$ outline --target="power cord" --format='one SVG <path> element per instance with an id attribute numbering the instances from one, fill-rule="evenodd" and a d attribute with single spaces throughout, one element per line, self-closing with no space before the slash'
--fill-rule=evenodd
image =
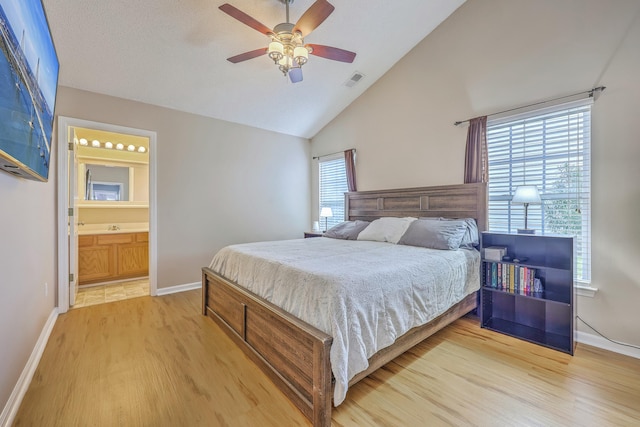
<path id="1" fill-rule="evenodd" d="M 599 335 L 609 341 L 616 344 L 624 346 L 633 348 L 640 349 L 640 346 L 633 345 L 620 342 L 611 339 L 607 337 L 594 328 L 585 321 L 579 316 L 576 317 L 581 321 L 587 326 Z"/>

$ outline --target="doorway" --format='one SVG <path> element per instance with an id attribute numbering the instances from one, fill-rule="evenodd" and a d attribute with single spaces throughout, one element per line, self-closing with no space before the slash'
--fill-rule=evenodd
<path id="1" fill-rule="evenodd" d="M 127 298 L 123 289 L 129 289 L 131 294 L 140 295 L 140 276 L 148 274 L 146 294 L 156 295 L 157 286 L 156 213 L 156 133 L 149 131 L 65 117 L 58 117 L 58 309 L 62 314 L 76 303 L 76 297 L 79 286 L 97 296 L 102 291 L 107 301 Z M 79 303 L 86 304 L 85 295 L 81 295 Z M 113 283 L 105 287 L 104 282 Z M 79 260 L 83 267 L 79 269 Z"/>

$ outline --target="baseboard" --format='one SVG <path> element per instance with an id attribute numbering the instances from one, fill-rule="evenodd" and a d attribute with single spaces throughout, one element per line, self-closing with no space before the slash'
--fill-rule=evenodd
<path id="1" fill-rule="evenodd" d="M 199 282 L 192 283 L 179 285 L 163 288 L 158 288 L 156 294 L 158 296 L 166 295 L 181 292 L 193 290 L 197 289 L 201 289 L 203 283 Z"/>
<path id="2" fill-rule="evenodd" d="M 582 343 L 617 353 L 640 359 L 640 349 L 626 346 L 614 343 L 598 335 L 587 333 L 588 332 L 577 331 L 576 341 Z"/>
<path id="3" fill-rule="evenodd" d="M 46 322 L 25 367 L 22 372 L 0 416 L 0 426 L 5 427 L 11 426 L 23 399 L 27 391 L 45 348 L 58 316 L 58 309 L 54 307 Z"/>

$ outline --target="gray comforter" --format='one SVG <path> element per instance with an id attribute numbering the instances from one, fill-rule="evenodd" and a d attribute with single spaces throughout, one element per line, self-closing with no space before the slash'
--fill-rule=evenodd
<path id="1" fill-rule="evenodd" d="M 475 250 L 438 250 L 370 241 L 350 241 L 325 238 L 312 238 L 295 240 L 253 243 L 228 246 L 217 252 L 210 265 L 213 270 L 332 336 L 333 340 L 330 354 L 331 366 L 335 378 L 334 403 L 336 407 L 344 400 L 350 379 L 368 367 L 368 358 L 414 327 L 425 324 L 479 288 L 479 253 Z"/>

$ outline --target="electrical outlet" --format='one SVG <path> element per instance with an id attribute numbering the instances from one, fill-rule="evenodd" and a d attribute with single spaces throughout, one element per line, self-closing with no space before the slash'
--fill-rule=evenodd
<path id="1" fill-rule="evenodd" d="M 48 296 L 48 284 L 46 281 L 44 284 L 45 297 Z"/>

